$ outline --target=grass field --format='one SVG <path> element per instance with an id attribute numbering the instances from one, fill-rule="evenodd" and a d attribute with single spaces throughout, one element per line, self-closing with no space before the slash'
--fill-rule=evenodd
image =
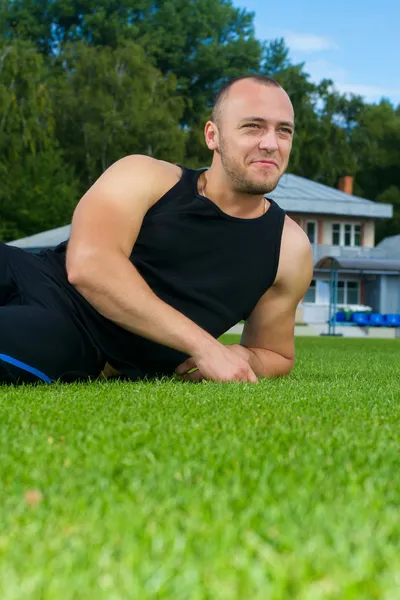
<path id="1" fill-rule="evenodd" d="M 167 599 L 172 600 L 321 600 L 400 599 L 400 340 L 372 340 L 297 338 L 297 365 L 288 378 L 251 384 L 184 383 L 175 380 L 147 383 L 98 382 L 90 385 L 23 387 L 0 387 L 1 433 L 0 440 L 1 503 L 0 524 L 0 599 L 5 600 Z"/>

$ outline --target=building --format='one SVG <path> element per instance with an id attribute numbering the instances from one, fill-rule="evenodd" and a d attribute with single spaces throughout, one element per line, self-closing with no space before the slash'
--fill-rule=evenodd
<path id="1" fill-rule="evenodd" d="M 269 194 L 306 232 L 312 244 L 315 268 L 313 281 L 301 305 L 303 320 L 312 323 L 326 323 L 329 309 L 331 261 L 325 259 L 335 259 L 335 265 L 338 270 L 338 308 L 365 308 L 384 313 L 400 313 L 400 235 L 388 238 L 375 247 L 375 224 L 378 219 L 391 218 L 393 213 L 392 205 L 378 203 L 352 195 L 353 177 L 342 177 L 337 190 L 292 174 L 285 174 L 274 191 Z M 70 224 L 62 227 L 9 243 L 36 253 L 42 248 L 53 248 L 70 236 Z"/>
<path id="2" fill-rule="evenodd" d="M 302 304 L 304 321 L 312 323 L 322 323 L 328 320 L 331 268 L 333 263 L 338 270 L 337 295 L 338 308 L 358 310 L 364 308 L 383 313 L 400 313 L 400 261 L 399 244 L 385 240 L 375 248 L 375 224 L 378 219 L 391 218 L 394 210 L 391 205 L 374 202 L 353 195 L 353 178 L 349 176 L 341 178 L 338 190 L 291 174 L 286 174 L 281 179 L 278 186 L 270 195 L 306 232 L 312 245 L 315 269 L 314 278 Z M 334 263 L 326 259 L 335 259 Z"/>
<path id="3" fill-rule="evenodd" d="M 400 257 L 400 234 L 398 235 L 390 236 L 381 241 L 377 246 L 378 249 L 388 255 L 396 257 Z"/>

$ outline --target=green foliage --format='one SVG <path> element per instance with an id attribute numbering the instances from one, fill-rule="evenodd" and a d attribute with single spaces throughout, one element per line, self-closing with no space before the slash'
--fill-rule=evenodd
<path id="1" fill-rule="evenodd" d="M 377 196 L 391 185 L 396 185 L 400 188 L 400 106 L 396 111 L 389 101 L 382 100 L 379 105 L 364 105 L 359 115 L 358 126 L 355 130 L 352 140 L 352 146 L 357 153 L 359 164 L 358 182 L 361 187 L 369 190 L 369 196 Z"/>
<path id="2" fill-rule="evenodd" d="M 210 162 L 210 155 L 204 143 L 203 131 L 205 122 L 209 118 L 214 97 L 220 86 L 226 81 L 237 76 L 258 71 L 262 48 L 260 42 L 255 39 L 252 14 L 242 9 L 234 8 L 229 0 L 169 0 L 148 3 L 152 9 L 143 12 L 144 18 L 135 22 L 138 29 L 139 40 L 157 67 L 164 74 L 172 73 L 177 77 L 179 93 L 185 103 L 185 109 L 181 119 L 181 124 L 189 129 L 186 148 L 186 163 L 192 166 L 201 166 Z"/>
<path id="3" fill-rule="evenodd" d="M 393 206 L 393 219 L 380 222 L 377 223 L 376 230 L 376 243 L 388 236 L 395 235 L 400 233 L 400 188 L 393 185 L 377 196 L 376 200 L 383 203 L 392 204 Z"/>
<path id="4" fill-rule="evenodd" d="M 0 189 L 0 237 L 5 241 L 15 239 L 67 224 L 71 221 L 73 211 L 79 198 L 77 182 L 72 169 L 64 161 L 61 152 L 56 146 L 36 154 L 25 153 L 19 161 L 9 164 L 7 170 L 3 171 L 4 175 Z"/>
<path id="5" fill-rule="evenodd" d="M 400 233 L 400 201 L 399 197 L 400 183 L 400 105 L 396 110 L 390 102 L 383 100 L 377 105 L 371 105 L 365 104 L 360 112 L 358 126 L 354 131 L 351 142 L 352 150 L 358 161 L 357 176 L 357 190 L 370 199 L 393 204 L 394 210 L 394 219 L 377 224 L 377 242 L 387 235 L 392 235 Z"/>
<path id="6" fill-rule="evenodd" d="M 34 154 L 43 149 L 50 148 L 53 142 L 54 122 L 52 104 L 45 81 L 45 71 L 42 56 L 24 41 L 10 44 L 2 43 L 0 47 L 0 153 L 3 161 L 17 161 L 21 153 L 28 152 Z"/>
<path id="7" fill-rule="evenodd" d="M 355 193 L 372 200 L 389 201 L 395 205 L 395 218 L 379 225 L 378 236 L 400 232 L 397 192 L 400 188 L 400 111 L 385 100 L 377 105 L 366 104 L 359 96 L 346 96 L 337 92 L 332 81 L 312 82 L 303 64 L 293 64 L 283 38 L 262 43 L 255 38 L 252 12 L 237 7 L 229 0 L 101 0 L 0 0 L 0 173 L 3 184 L 0 191 L 0 234 L 4 239 L 16 233 L 27 234 L 34 228 L 45 229 L 66 218 L 77 199 L 110 164 L 126 154 L 143 153 L 196 167 L 208 165 L 212 158 L 204 142 L 204 125 L 209 117 L 214 96 L 221 85 L 231 77 L 260 72 L 275 77 L 287 91 L 293 103 L 296 117 L 296 130 L 289 171 L 334 187 L 341 175 L 355 175 Z M 32 191 L 37 186 L 44 191 L 48 184 L 35 180 L 39 175 L 50 178 L 59 191 L 46 220 L 43 202 Z M 55 158 L 53 171 L 47 158 L 52 152 Z M 15 205 L 13 218 L 8 209 L 12 198 Z M 34 157 L 40 155 L 40 163 L 33 169 Z M 43 216 L 26 215 L 37 210 Z"/>
<path id="8" fill-rule="evenodd" d="M 73 208 L 77 200 L 77 187 L 72 168 L 65 163 L 55 135 L 55 122 L 53 105 L 46 82 L 46 70 L 43 64 L 43 57 L 35 50 L 23 41 L 12 44 L 0 44 L 0 175 L 1 179 L 0 194 L 0 238 L 6 241 L 34 233 L 48 228 L 66 224 L 71 217 Z"/>
<path id="9" fill-rule="evenodd" d="M 173 72 L 178 79 L 182 95 L 190 100 L 184 117 L 186 123 L 198 122 L 199 112 L 202 117 L 206 108 L 210 109 L 213 98 L 221 84 L 230 78 L 258 70 L 261 53 L 261 45 L 254 37 L 254 28 L 251 14 L 244 10 L 234 8 L 228 0 L 199 0 L 168 0 L 150 3 L 158 7 L 140 24 L 145 48 L 163 73 Z"/>
<path id="10" fill-rule="evenodd" d="M 94 48 L 82 42 L 68 45 L 63 56 L 63 69 L 58 72 L 52 83 L 58 138 L 64 149 L 69 164 L 73 165 L 84 188 L 92 184 L 109 165 L 127 154 L 145 154 L 177 162 L 182 161 L 184 153 L 185 134 L 179 123 L 183 108 L 183 101 L 176 93 L 176 78 L 172 75 L 164 76 L 148 62 L 143 48 L 132 42 L 126 42 L 115 50 L 108 47 Z"/>

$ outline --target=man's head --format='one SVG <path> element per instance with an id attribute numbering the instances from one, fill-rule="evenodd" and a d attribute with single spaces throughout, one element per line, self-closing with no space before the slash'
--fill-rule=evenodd
<path id="1" fill-rule="evenodd" d="M 229 82 L 218 92 L 213 108 L 211 120 L 206 123 L 205 130 L 206 142 L 209 148 L 214 151 L 213 165 L 222 167 L 234 190 L 253 195 L 265 194 L 273 190 L 287 167 L 292 144 L 294 128 L 294 111 L 289 97 L 276 81 L 265 76 L 256 75 L 238 78 Z"/>

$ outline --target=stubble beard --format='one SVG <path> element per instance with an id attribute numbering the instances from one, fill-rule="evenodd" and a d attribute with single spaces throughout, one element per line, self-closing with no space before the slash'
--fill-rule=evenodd
<path id="1" fill-rule="evenodd" d="M 275 190 L 281 176 L 267 177 L 262 181 L 252 181 L 247 175 L 242 165 L 226 151 L 226 147 L 222 138 L 220 138 L 220 143 L 218 148 L 218 152 L 220 156 L 222 165 L 228 176 L 234 190 L 238 192 L 250 195 L 263 195 Z"/>

